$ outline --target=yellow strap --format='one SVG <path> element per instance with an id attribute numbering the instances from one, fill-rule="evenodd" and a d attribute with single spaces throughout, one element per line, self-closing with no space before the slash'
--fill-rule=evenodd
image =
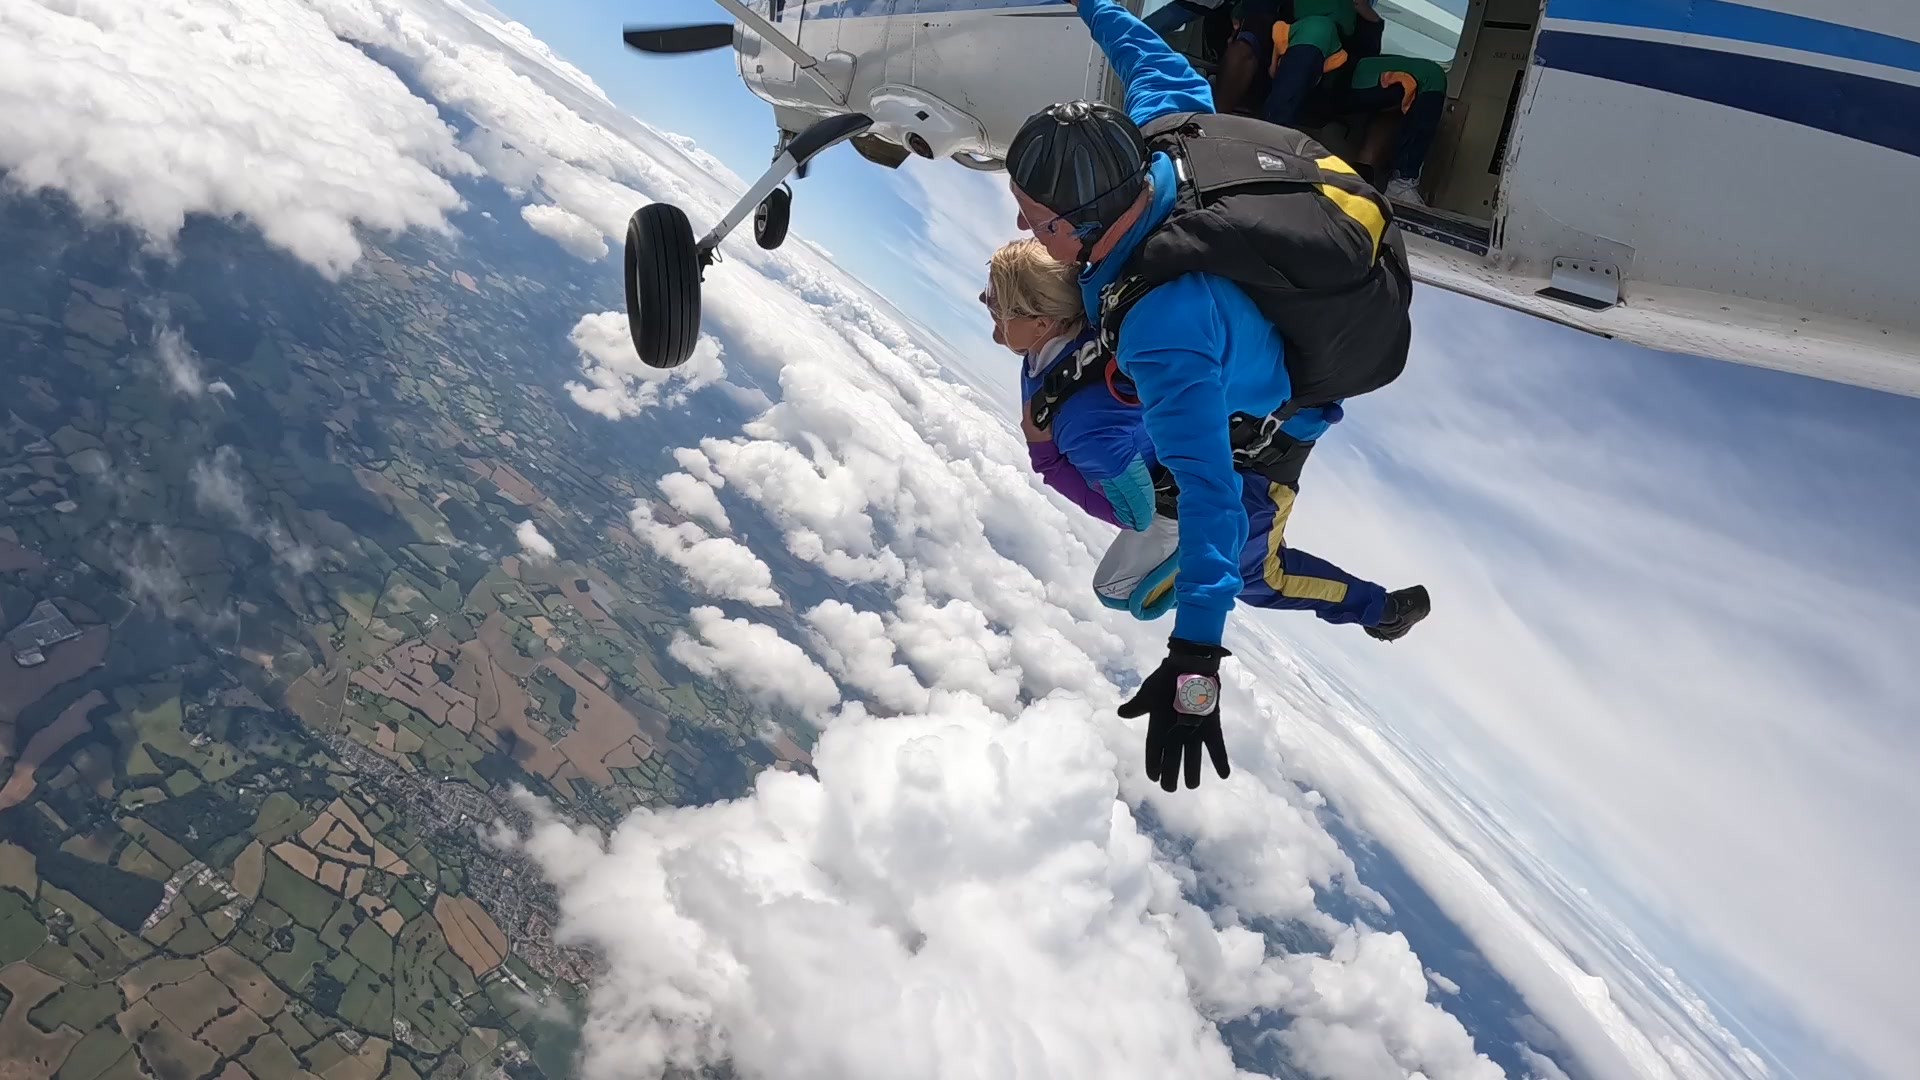
<path id="1" fill-rule="evenodd" d="M 1365 196 L 1352 193 L 1331 184 L 1323 183 L 1317 186 L 1319 191 L 1341 210 L 1366 230 L 1371 240 L 1370 258 L 1376 258 L 1386 222 L 1385 217 L 1377 203 Z M 1330 155 L 1315 160 L 1322 169 L 1357 177 L 1357 172 L 1340 157 Z"/>

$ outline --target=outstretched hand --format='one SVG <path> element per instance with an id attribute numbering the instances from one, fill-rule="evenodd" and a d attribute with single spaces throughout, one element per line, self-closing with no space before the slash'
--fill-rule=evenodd
<path id="1" fill-rule="evenodd" d="M 1201 751 L 1203 744 L 1218 776 L 1225 780 L 1231 773 L 1220 722 L 1218 668 L 1220 659 L 1232 654 L 1221 646 L 1200 644 L 1172 637 L 1167 658 L 1143 683 L 1134 696 L 1118 708 L 1118 715 L 1127 719 L 1147 714 L 1149 722 L 1145 743 L 1145 765 L 1148 778 L 1159 782 L 1165 791 L 1173 792 L 1183 771 L 1188 789 L 1196 788 L 1200 781 Z"/>

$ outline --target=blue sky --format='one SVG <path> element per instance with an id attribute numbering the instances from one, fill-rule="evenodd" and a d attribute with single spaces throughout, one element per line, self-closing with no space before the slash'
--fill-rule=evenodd
<path id="1" fill-rule="evenodd" d="M 1920 934 L 1905 915 L 1920 887 L 1920 861 L 1908 832 L 1920 809 L 1910 777 L 1920 766 L 1911 642 L 1920 639 L 1920 495 L 1920 402 L 1768 371 L 1607 342 L 1429 289 L 1418 302 L 1419 342 L 1402 383 L 1361 403 L 1315 454 L 1289 540 L 1394 586 L 1418 579 L 1433 589 L 1437 612 L 1419 633 L 1389 649 L 1299 616 L 1261 616 L 1262 624 L 1366 697 L 1391 737 L 1418 749 L 1555 871 L 1591 895 L 1801 1075 L 1830 1075 L 1849 1051 L 1882 1066 L 1919 1047 L 1899 1036 L 1905 977 L 1920 961 Z M 1012 220 L 965 223 L 954 216 L 993 203 L 979 187 L 962 191 L 934 227 L 923 208 L 963 184 L 954 168 L 887 174 L 843 147 L 824 155 L 796 190 L 794 231 L 826 248 L 853 274 L 978 361 L 988 383 L 1011 368 L 955 296 L 983 244 L 1011 235 Z M 704 0 L 556 4 L 495 0 L 639 118 L 692 138 L 746 178 L 762 168 L 774 138 L 768 109 L 737 82 L 728 53 L 643 58 L 620 44 L 622 24 L 718 20 L 724 13 Z"/>

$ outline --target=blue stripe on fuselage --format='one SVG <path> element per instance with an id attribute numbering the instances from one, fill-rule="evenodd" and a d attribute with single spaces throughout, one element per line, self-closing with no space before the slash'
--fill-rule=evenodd
<path id="1" fill-rule="evenodd" d="M 1920 72 L 1920 42 L 1841 24 L 1719 0 L 1550 0 L 1545 17 L 1706 36 L 1807 52 Z"/>
<path id="2" fill-rule="evenodd" d="M 1920 155 L 1920 87 L 1825 68 L 1698 47 L 1557 30 L 1544 30 L 1537 39 L 1535 61 L 1546 68 L 1579 73 L 1694 98 L 1826 131 L 1914 155 Z"/>

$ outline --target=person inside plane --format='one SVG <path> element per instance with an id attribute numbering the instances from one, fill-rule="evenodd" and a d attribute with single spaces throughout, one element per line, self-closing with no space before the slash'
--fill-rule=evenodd
<path id="1" fill-rule="evenodd" d="M 1251 114 L 1288 127 L 1319 127 L 1339 117 L 1364 117 L 1353 164 L 1368 182 L 1399 202 L 1424 205 L 1416 186 L 1443 115 L 1447 74 L 1438 63 L 1421 58 L 1380 53 L 1385 22 L 1370 0 L 1243 0 L 1238 28 L 1223 55 L 1215 92 L 1218 112 Z"/>
<path id="2" fill-rule="evenodd" d="M 1114 333 L 1116 369 L 1131 381 L 1150 443 L 1177 487 L 1177 611 L 1166 658 L 1119 711 L 1124 717 L 1147 715 L 1146 773 L 1173 791 L 1183 769 L 1188 788 L 1198 786 L 1202 746 L 1222 779 L 1231 771 L 1219 725 L 1219 667 L 1225 621 L 1244 586 L 1240 564 L 1251 525 L 1238 466 L 1243 462 L 1268 481 L 1274 519 L 1292 508 L 1302 467 L 1314 443 L 1341 415 L 1340 399 L 1390 382 L 1405 362 L 1406 300 L 1412 285 L 1396 253 L 1381 246 L 1385 219 L 1351 168 L 1335 158 L 1291 160 L 1319 179 L 1308 203 L 1283 193 L 1246 202 L 1249 213 L 1280 212 L 1286 219 L 1251 219 L 1241 245 L 1322 240 L 1342 245 L 1325 269 L 1342 271 L 1363 259 L 1364 277 L 1355 287 L 1289 316 L 1291 348 L 1261 305 L 1230 278 L 1199 270 L 1149 281 L 1142 274 L 1188 255 L 1214 266 L 1211 243 L 1194 231 L 1208 214 L 1175 215 L 1176 171 L 1167 151 L 1149 149 L 1142 125 L 1166 136 L 1156 121 L 1215 111 L 1208 84 L 1163 39 L 1114 0 L 1079 0 L 1078 11 L 1125 87 L 1126 112 L 1100 102 L 1077 101 L 1050 106 L 1027 119 L 1005 157 L 1019 224 L 1058 261 L 1077 266 L 1082 305 L 1093 327 Z M 1350 576 L 1295 561 L 1303 578 L 1361 608 L 1348 616 L 1379 639 L 1396 640 L 1429 612 L 1426 589 L 1354 588 Z M 1248 167 L 1228 144 L 1192 137 L 1188 151 L 1233 168 Z M 1267 556 L 1283 592 L 1293 567 L 1275 529 Z M 1314 403 L 1294 397 L 1295 366 L 1304 391 L 1318 384 Z M 1352 346 L 1344 355 L 1328 355 L 1323 343 L 1338 339 Z"/>

